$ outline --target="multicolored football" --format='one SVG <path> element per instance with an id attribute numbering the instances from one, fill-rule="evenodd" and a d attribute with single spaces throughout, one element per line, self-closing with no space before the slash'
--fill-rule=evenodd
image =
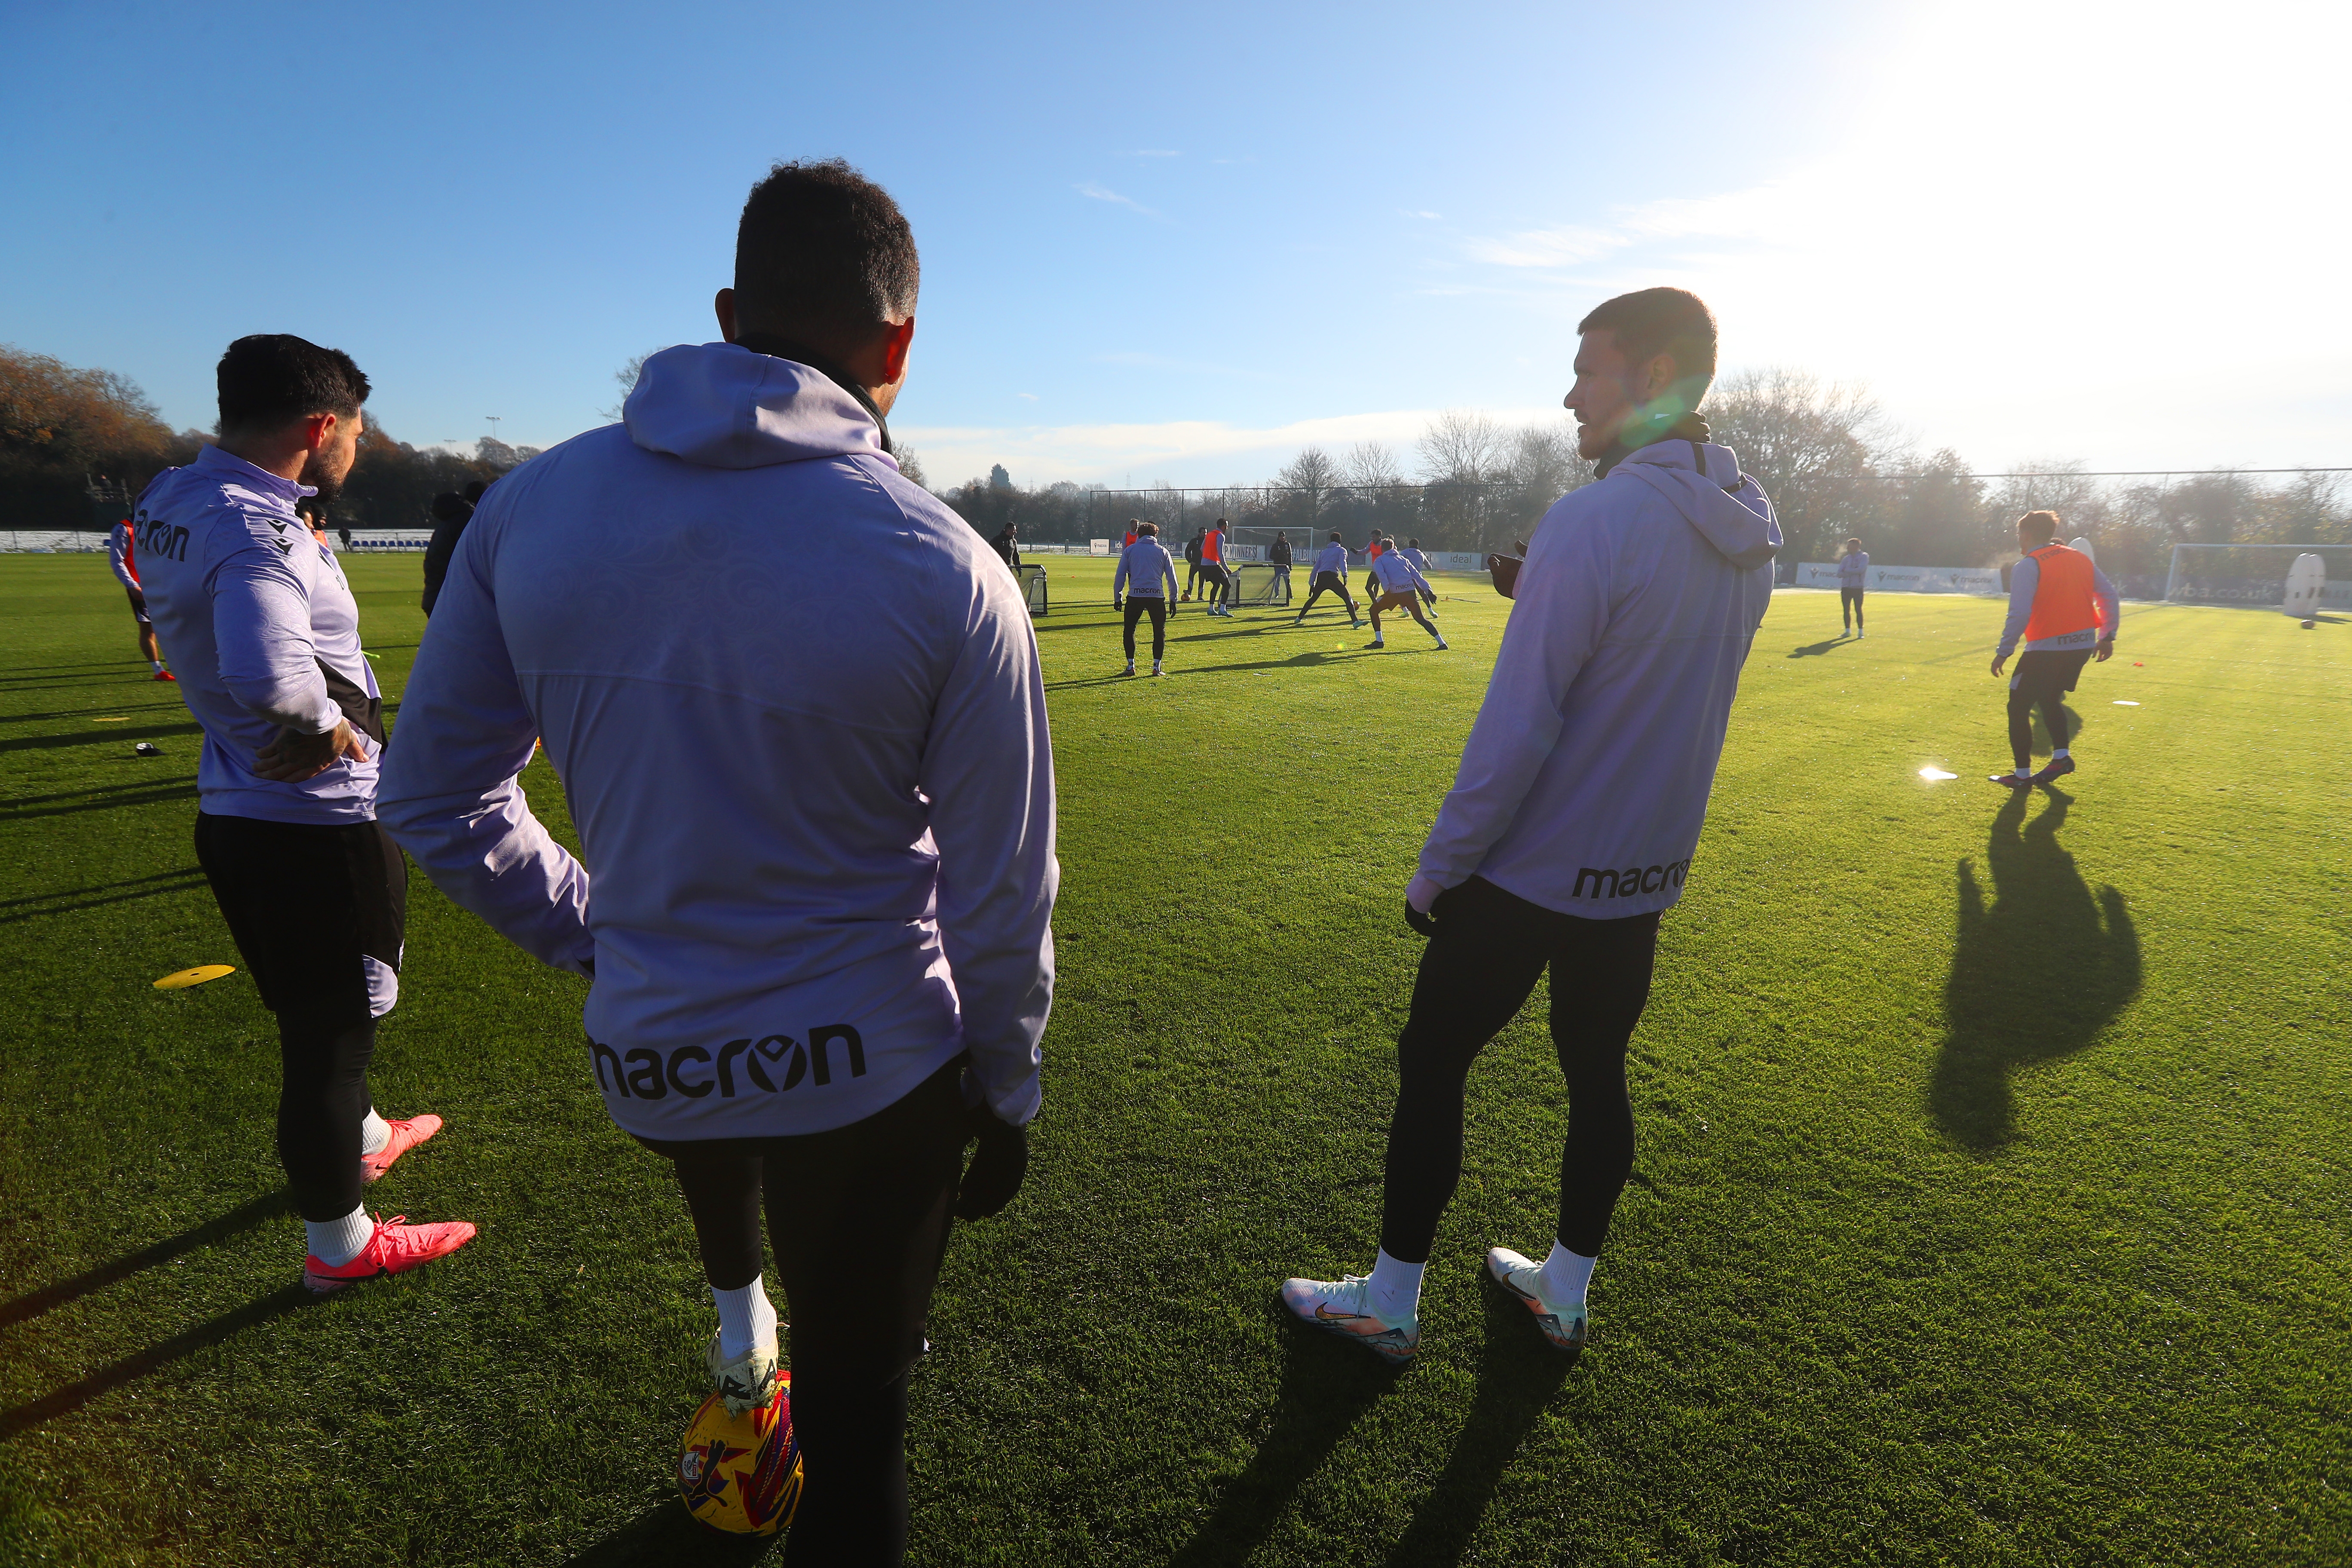
<path id="1" fill-rule="evenodd" d="M 773 1534 L 790 1523 L 803 1486 L 802 1460 L 792 1423 L 789 1370 L 780 1372 L 773 1399 L 766 1407 L 733 1416 L 717 1392 L 706 1398 L 685 1432 L 676 1476 L 686 1505 L 703 1523 L 735 1533 Z"/>

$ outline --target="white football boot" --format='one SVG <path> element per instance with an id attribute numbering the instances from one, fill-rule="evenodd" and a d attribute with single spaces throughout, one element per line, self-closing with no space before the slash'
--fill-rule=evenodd
<path id="1" fill-rule="evenodd" d="M 1390 1320 L 1377 1313 L 1370 1303 L 1368 1278 L 1349 1276 L 1338 1281 L 1319 1281 L 1296 1278 L 1286 1280 L 1279 1293 L 1286 1308 L 1304 1322 L 1358 1342 L 1393 1366 L 1411 1365 L 1418 1352 L 1419 1331 L 1417 1310 L 1400 1320 Z"/>
<path id="2" fill-rule="evenodd" d="M 1486 1264 L 1490 1276 L 1529 1309 L 1545 1338 L 1559 1350 L 1579 1352 L 1586 1344 L 1588 1326 L 1587 1308 L 1585 1302 L 1554 1302 L 1544 1296 L 1541 1266 L 1512 1249 L 1497 1247 L 1488 1249 Z"/>
<path id="3" fill-rule="evenodd" d="M 714 1330 L 707 1349 L 706 1361 L 717 1392 L 721 1395 L 730 1415 L 740 1415 L 748 1411 L 765 1407 L 772 1399 L 780 1365 L 777 1338 L 772 1333 L 742 1356 L 730 1361 L 722 1360 L 720 1333 Z"/>

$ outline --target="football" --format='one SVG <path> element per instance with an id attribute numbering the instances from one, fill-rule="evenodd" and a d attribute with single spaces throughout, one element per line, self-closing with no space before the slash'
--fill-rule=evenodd
<path id="1" fill-rule="evenodd" d="M 791 1522 L 803 1485 L 802 1462 L 793 1428 L 790 1400 L 790 1371 L 780 1372 L 772 1401 L 764 1408 L 733 1416 L 717 1392 L 706 1398 L 685 1431 L 676 1476 L 686 1506 L 704 1524 L 735 1533 L 773 1534 Z"/>

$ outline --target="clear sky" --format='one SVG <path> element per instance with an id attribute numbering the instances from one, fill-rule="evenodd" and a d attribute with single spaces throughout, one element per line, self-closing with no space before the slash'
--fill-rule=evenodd
<path id="1" fill-rule="evenodd" d="M 1479 406 L 1515 422 L 1556 416 L 1580 314 L 1613 291 L 1666 281 L 1698 289 L 1722 317 L 1726 365 L 1790 364 L 1869 384 L 1904 426 L 1987 470 L 2053 456 L 2117 468 L 2352 464 L 2352 354 L 2343 82 L 2352 7 L 2011 3 L 1899 6 L 1822 0 L 1784 5 L 0 5 L 0 76 L 12 143 L 0 164 L 0 341 L 134 376 L 176 425 L 210 426 L 212 362 L 234 335 L 285 330 L 350 350 L 374 380 L 373 419 L 413 443 L 500 436 L 543 447 L 603 421 L 617 364 L 646 348 L 713 338 L 709 296 L 730 279 L 733 221 L 748 185 L 775 159 L 844 154 L 898 195 L 925 263 L 913 374 L 892 425 L 944 485 L 1003 461 L 1019 480 L 1215 483 L 1262 479 L 1306 441 L 1411 440 L 1434 409 Z"/>

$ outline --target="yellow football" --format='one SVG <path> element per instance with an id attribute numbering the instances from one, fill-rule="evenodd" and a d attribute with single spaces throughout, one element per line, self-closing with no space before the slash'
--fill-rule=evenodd
<path id="1" fill-rule="evenodd" d="M 802 1462 L 791 1419 L 789 1370 L 780 1373 L 774 1395 L 768 1407 L 731 1415 L 718 1393 L 708 1396 L 685 1431 L 676 1474 L 687 1507 L 704 1523 L 734 1533 L 772 1534 L 790 1524 L 803 1485 Z"/>

